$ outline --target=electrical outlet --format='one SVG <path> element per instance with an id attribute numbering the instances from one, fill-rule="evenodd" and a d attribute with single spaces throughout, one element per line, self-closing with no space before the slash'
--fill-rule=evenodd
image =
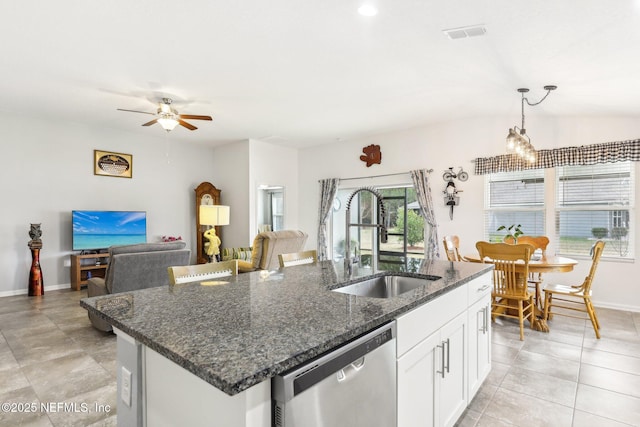
<path id="1" fill-rule="evenodd" d="M 132 383 L 132 374 L 128 369 L 123 366 L 121 369 L 121 399 L 123 403 L 130 407 L 131 407 L 131 401 L 132 395 L 131 390 L 132 386 L 131 381 Z"/>

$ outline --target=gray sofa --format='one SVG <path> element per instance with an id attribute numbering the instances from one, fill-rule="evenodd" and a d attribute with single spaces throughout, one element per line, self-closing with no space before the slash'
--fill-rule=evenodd
<path id="1" fill-rule="evenodd" d="M 89 297 L 118 293 L 160 286 L 169 285 L 168 267 L 189 264 L 191 251 L 185 248 L 185 242 L 177 241 L 173 242 L 113 246 L 109 248 L 109 261 L 104 278 L 93 277 L 88 280 L 87 292 Z M 89 313 L 89 317 L 94 327 L 104 331 L 112 331 L 111 326 L 103 320 Z"/>

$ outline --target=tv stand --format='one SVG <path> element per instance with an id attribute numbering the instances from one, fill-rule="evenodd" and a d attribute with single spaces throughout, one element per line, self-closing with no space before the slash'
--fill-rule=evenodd
<path id="1" fill-rule="evenodd" d="M 71 255 L 70 283 L 71 289 L 78 291 L 80 290 L 82 286 L 86 286 L 88 278 L 93 277 L 100 277 L 104 278 L 109 258 L 109 253 L 93 253 L 91 254 L 83 253 Z"/>

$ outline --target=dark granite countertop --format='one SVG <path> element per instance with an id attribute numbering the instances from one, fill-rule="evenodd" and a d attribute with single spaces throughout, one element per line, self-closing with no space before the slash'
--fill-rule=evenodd
<path id="1" fill-rule="evenodd" d="M 228 284 L 204 285 L 198 282 L 82 299 L 81 306 L 229 395 L 233 395 L 311 359 L 397 317 L 401 314 L 471 280 L 491 268 L 487 265 L 471 263 L 413 260 L 407 265 L 389 266 L 389 270 L 412 276 L 432 275 L 441 276 L 440 280 L 430 281 L 423 287 L 390 299 L 358 297 L 329 291 L 365 276 L 384 275 L 384 271 L 374 274 L 367 268 L 355 269 L 352 281 L 344 280 L 341 265 L 328 261 L 282 269 L 264 277 L 259 271 L 217 280 Z"/>

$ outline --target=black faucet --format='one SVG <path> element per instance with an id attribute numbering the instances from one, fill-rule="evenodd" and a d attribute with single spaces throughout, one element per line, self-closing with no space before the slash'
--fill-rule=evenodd
<path id="1" fill-rule="evenodd" d="M 345 242 L 345 273 L 347 273 L 350 277 L 352 273 L 352 261 L 350 251 L 350 226 L 367 227 L 374 227 L 379 229 L 380 243 L 387 243 L 388 239 L 388 233 L 387 228 L 385 225 L 385 208 L 383 202 L 383 196 L 376 190 L 370 187 L 362 187 L 355 190 L 349 197 L 346 204 L 346 219 Z M 377 199 L 378 207 L 378 213 L 377 224 L 350 223 L 350 206 L 354 196 L 363 191 L 368 191 Z"/>

